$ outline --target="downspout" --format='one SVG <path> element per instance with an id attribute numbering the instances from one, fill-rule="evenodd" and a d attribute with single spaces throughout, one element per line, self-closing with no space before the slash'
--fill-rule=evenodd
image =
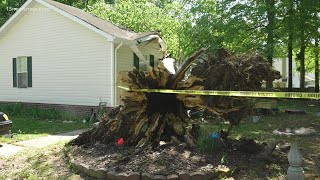
<path id="1" fill-rule="evenodd" d="M 114 93 L 112 94 L 114 94 L 114 98 L 113 99 L 114 103 L 113 103 L 115 107 L 117 104 L 116 105 L 117 101 L 117 74 L 118 76 L 117 72 L 118 74 L 117 69 L 117 52 L 119 48 L 123 45 L 123 44 L 122 40 L 119 45 L 115 48 L 114 53 L 114 73 L 115 71 L 114 78 L 114 90 L 113 88 Z"/>

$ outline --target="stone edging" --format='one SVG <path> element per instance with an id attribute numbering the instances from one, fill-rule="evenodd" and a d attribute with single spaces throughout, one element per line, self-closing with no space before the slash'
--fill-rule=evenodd
<path id="1" fill-rule="evenodd" d="M 88 166 L 82 163 L 78 162 L 72 157 L 70 153 L 67 153 L 67 156 L 72 167 L 79 171 L 80 171 L 87 175 L 95 178 L 113 180 L 210 180 L 214 178 L 214 174 L 212 173 L 197 172 L 191 173 L 187 173 L 171 174 L 166 176 L 162 175 L 156 175 L 148 173 L 133 172 L 125 173 L 127 172 L 119 173 L 111 172 L 106 169 L 100 168 L 102 169 L 96 169 Z"/>

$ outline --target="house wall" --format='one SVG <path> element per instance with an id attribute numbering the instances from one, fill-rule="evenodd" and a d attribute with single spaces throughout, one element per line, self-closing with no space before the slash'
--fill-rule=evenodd
<path id="1" fill-rule="evenodd" d="M 132 70 L 133 66 L 133 60 L 134 56 L 132 51 L 129 46 L 123 45 L 117 51 L 117 75 L 122 71 L 127 71 Z M 150 42 L 146 42 L 139 45 L 137 45 L 138 49 L 142 52 L 143 55 L 154 55 L 155 57 L 155 65 L 157 65 L 159 60 L 163 58 L 163 54 L 161 53 L 159 45 L 156 42 L 152 41 Z M 120 96 L 122 91 L 124 91 L 118 88 L 116 90 L 116 94 L 117 98 L 116 99 L 116 103 L 117 105 L 121 104 L 120 100 Z M 121 85 L 119 82 L 118 75 L 117 78 L 117 85 Z M 114 46 L 117 47 L 118 44 Z"/>
<path id="2" fill-rule="evenodd" d="M 286 87 L 288 87 L 288 74 L 289 70 L 288 65 L 288 58 L 274 58 L 273 60 L 273 64 L 274 68 L 280 72 L 282 76 L 282 78 L 286 78 L 287 79 L 286 83 Z M 300 86 L 300 74 L 296 69 L 296 63 L 294 60 L 292 63 L 292 71 L 293 69 L 292 78 L 292 87 L 295 88 L 299 88 Z M 308 73 L 307 71 L 306 76 L 306 85 L 314 85 L 314 74 L 312 73 Z M 278 80 L 276 81 L 282 81 L 280 80 L 282 79 Z"/>
<path id="3" fill-rule="evenodd" d="M 145 55 L 150 55 L 150 54 L 155 56 L 155 60 L 158 60 L 163 58 L 163 54 L 160 50 L 159 44 L 156 41 L 158 40 L 153 40 L 151 41 L 145 42 L 138 45 L 137 46 L 144 56 Z"/>
<path id="4" fill-rule="evenodd" d="M 107 106 L 112 106 L 113 92 L 113 83 L 112 60 L 113 44 L 98 34 L 52 10 L 44 11 L 29 11 L 22 18 L 5 36 L 0 39 L 0 101 L 15 102 L 40 103 L 76 105 L 97 106 L 100 101 L 107 102 Z M 13 77 L 12 58 L 20 56 L 32 56 L 33 83 L 33 87 L 29 88 L 13 88 Z M 36 3 L 35 8 L 45 8 L 41 5 Z"/>

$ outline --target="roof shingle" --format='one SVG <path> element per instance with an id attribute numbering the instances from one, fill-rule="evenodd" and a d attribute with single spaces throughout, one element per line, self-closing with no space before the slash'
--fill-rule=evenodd
<path id="1" fill-rule="evenodd" d="M 85 22 L 115 37 L 128 40 L 135 40 L 140 38 L 143 37 L 154 34 L 159 35 L 159 32 L 155 31 L 144 33 L 138 33 L 122 29 L 112 23 L 97 17 L 80 9 L 70 6 L 51 0 L 43 0 L 46 2 L 57 8 L 58 8 L 71 15 L 76 17 Z"/>

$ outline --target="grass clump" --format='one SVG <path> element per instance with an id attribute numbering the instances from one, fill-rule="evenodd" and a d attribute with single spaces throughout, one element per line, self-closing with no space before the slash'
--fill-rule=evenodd
<path id="1" fill-rule="evenodd" d="M 199 135 L 197 141 L 197 146 L 200 151 L 204 153 L 214 153 L 216 151 L 218 144 L 218 142 L 219 138 L 212 137 L 212 134 L 215 132 L 205 128 L 201 128 L 199 132 Z"/>

